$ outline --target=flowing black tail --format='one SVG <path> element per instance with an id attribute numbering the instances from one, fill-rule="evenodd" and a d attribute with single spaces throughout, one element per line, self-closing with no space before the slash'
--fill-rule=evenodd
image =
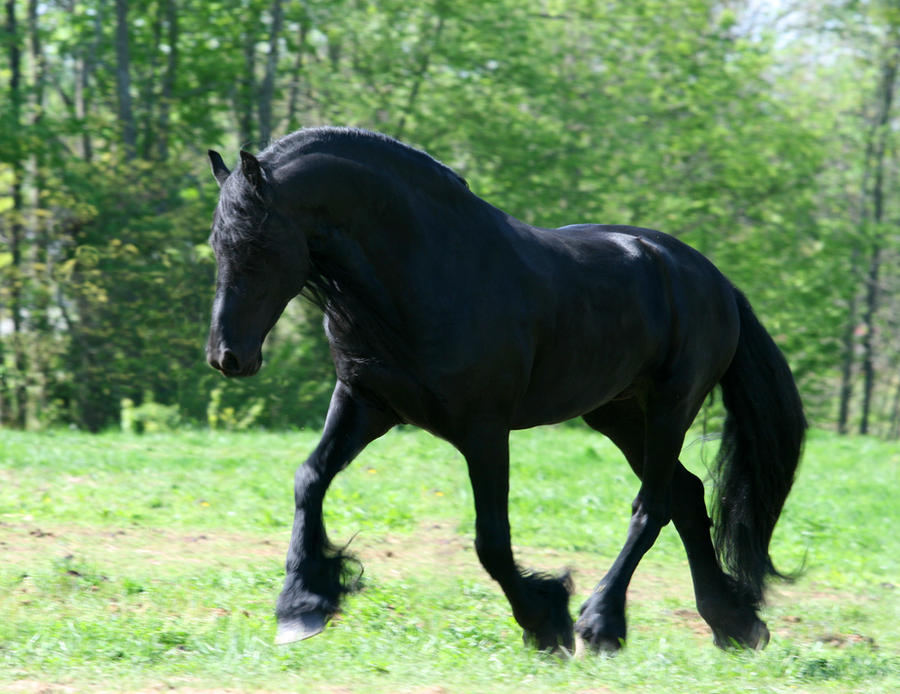
<path id="1" fill-rule="evenodd" d="M 716 550 L 725 568 L 733 577 L 742 596 L 756 607 L 762 602 L 765 578 L 770 575 L 780 576 L 773 566 L 768 549 L 773 531 L 793 482 L 803 445 L 806 422 L 800 397 L 788 364 L 779 349 L 754 314 L 745 296 L 735 288 L 735 295 L 740 317 L 740 336 L 736 354 L 721 381 L 724 405 L 727 411 L 722 441 L 717 461 L 716 492 L 712 512 Z"/>

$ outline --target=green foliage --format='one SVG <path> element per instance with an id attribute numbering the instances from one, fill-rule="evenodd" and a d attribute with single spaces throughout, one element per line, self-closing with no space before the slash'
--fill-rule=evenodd
<path id="1" fill-rule="evenodd" d="M 428 150 L 465 175 L 476 193 L 520 218 L 545 226 L 584 221 L 637 224 L 673 232 L 711 257 L 745 292 L 791 361 L 815 422 L 833 420 L 842 362 L 854 358 L 863 334 L 873 333 L 878 351 L 877 420 L 881 432 L 900 431 L 900 412 L 894 411 L 900 328 L 893 309 L 900 285 L 885 278 L 874 320 L 860 332 L 854 307 L 866 289 L 865 269 L 877 243 L 887 268 L 897 257 L 896 236 L 887 225 L 872 226 L 861 213 L 872 178 L 865 153 L 872 137 L 879 66 L 890 53 L 896 12 L 889 3 L 830 2 L 797 9 L 801 30 L 752 5 L 707 0 L 607 2 L 425 2 L 330 0 L 280 4 L 284 19 L 273 43 L 273 0 L 243 0 L 238 24 L 228 3 L 128 3 L 129 88 L 117 63 L 115 7 L 99 0 L 36 3 L 32 17 L 24 0 L 12 3 L 18 26 L 3 35 L 0 74 L 9 93 L 0 110 L 0 423 L 73 424 L 92 431 L 116 426 L 123 397 L 140 403 L 145 391 L 195 425 L 287 427 L 321 422 L 333 380 L 317 314 L 307 306 L 293 306 L 266 344 L 267 366 L 254 382 L 223 383 L 202 364 L 214 266 L 204 239 L 217 192 L 203 150 L 214 146 L 233 162 L 238 148 L 261 149 L 263 134 L 325 123 L 357 125 L 382 130 Z M 117 103 L 131 96 L 136 136 L 133 156 L 123 143 Z M 896 146 L 888 147 L 886 220 L 895 217 Z M 14 47 L 22 62 L 17 89 L 11 85 Z"/>
<path id="2" fill-rule="evenodd" d="M 136 163 L 130 166 L 102 167 L 80 167 L 59 183 L 71 186 L 70 194 L 90 211 L 80 217 L 65 258 L 57 267 L 57 280 L 66 288 L 70 325 L 64 366 L 71 379 L 68 389 L 79 424 L 94 431 L 116 420 L 118 402 L 127 396 L 137 400 L 148 389 L 156 402 L 178 404 L 179 392 L 189 388 L 199 372 L 204 319 L 214 270 L 203 253 L 198 252 L 195 228 L 206 211 L 196 202 L 186 201 L 171 184 L 177 173 L 158 165 Z"/>
<path id="3" fill-rule="evenodd" d="M 126 433 L 153 433 L 175 430 L 182 421 L 176 406 L 169 406 L 154 402 L 151 393 L 146 393 L 144 402 L 137 407 L 130 398 L 123 399 L 121 403 L 120 423 L 122 431 Z"/>
<path id="4" fill-rule="evenodd" d="M 240 413 L 236 413 L 233 407 L 221 407 L 223 388 L 219 385 L 210 394 L 210 401 L 207 410 L 208 425 L 211 430 L 225 429 L 230 430 L 245 430 L 253 426 L 257 421 L 264 408 L 265 404 L 262 399 L 256 399 Z"/>

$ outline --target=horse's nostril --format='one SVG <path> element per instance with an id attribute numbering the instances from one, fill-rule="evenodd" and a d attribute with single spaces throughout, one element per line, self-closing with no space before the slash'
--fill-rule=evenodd
<path id="1" fill-rule="evenodd" d="M 233 352 L 229 350 L 225 350 L 220 361 L 221 370 L 225 373 L 237 373 L 240 369 L 240 362 Z"/>

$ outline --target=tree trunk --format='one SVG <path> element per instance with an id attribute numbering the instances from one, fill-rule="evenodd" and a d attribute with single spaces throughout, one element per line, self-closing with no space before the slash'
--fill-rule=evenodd
<path id="1" fill-rule="evenodd" d="M 857 296 L 855 290 L 850 299 L 847 321 L 842 341 L 843 357 L 839 398 L 838 434 L 847 434 L 848 430 L 850 404 L 853 391 L 854 352 L 857 314 Z M 856 266 L 855 260 L 859 250 L 854 249 L 854 258 L 851 262 L 851 269 Z"/>
<path id="2" fill-rule="evenodd" d="M 875 379 L 874 358 L 874 346 L 875 318 L 878 306 L 878 284 L 881 265 L 881 239 L 876 239 L 871 253 L 866 282 L 865 307 L 863 317 L 864 332 L 862 342 L 863 398 L 859 434 L 869 434 L 871 405 Z"/>
<path id="3" fill-rule="evenodd" d="M 237 88 L 234 93 L 234 108 L 237 121 L 239 140 L 241 147 L 250 147 L 255 140 L 254 108 L 253 106 L 256 92 L 255 69 L 255 36 L 254 32 L 255 22 L 255 17 L 253 21 L 248 21 L 245 25 L 245 34 L 243 38 L 244 73 L 238 82 Z"/>
<path id="4" fill-rule="evenodd" d="M 49 298 L 52 282 L 51 238 L 48 217 L 43 214 L 44 191 L 46 186 L 44 173 L 45 161 L 43 149 L 38 145 L 31 155 L 29 165 L 30 195 L 28 225 L 26 232 L 29 250 L 30 278 L 34 290 L 29 300 L 30 323 L 29 328 L 33 335 L 50 336 L 52 332 L 49 317 Z M 32 126 L 36 131 L 44 116 L 44 96 L 46 80 L 46 63 L 39 27 L 39 0 L 28 0 L 28 29 L 31 58 L 31 92 L 30 106 Z M 38 413 L 46 411 L 46 386 L 53 340 L 49 339 L 34 340 L 30 352 L 31 408 Z"/>
<path id="5" fill-rule="evenodd" d="M 43 53 L 38 23 L 38 0 L 29 0 L 28 11 L 28 26 L 31 54 L 33 79 L 33 100 L 34 110 L 32 122 L 37 123 L 43 118 L 45 77 L 46 73 L 46 61 Z"/>
<path id="6" fill-rule="evenodd" d="M 279 38 L 283 17 L 282 4 L 281 0 L 273 0 L 271 11 L 272 16 L 265 73 L 259 96 L 258 112 L 259 120 L 260 145 L 265 146 L 269 144 L 272 130 L 272 104 L 274 93 L 274 85 L 279 53 Z"/>
<path id="7" fill-rule="evenodd" d="M 127 0 L 116 0 L 116 36 L 115 40 L 116 58 L 116 76 L 118 111 L 124 147 L 127 160 L 133 160 L 136 154 L 137 132 L 132 106 L 129 45 L 128 22 L 128 9 Z"/>
<path id="8" fill-rule="evenodd" d="M 103 3 L 96 8 L 93 27 L 94 35 L 90 41 L 86 41 L 84 46 L 79 46 L 77 50 L 77 63 L 75 81 L 75 114 L 81 125 L 81 146 L 83 159 L 87 162 L 93 161 L 93 144 L 91 136 L 91 129 L 86 122 L 90 111 L 90 85 L 97 63 L 97 51 L 102 39 L 103 15 Z M 74 12 L 74 4 L 70 10 Z"/>
<path id="9" fill-rule="evenodd" d="M 305 50 L 307 31 L 307 26 L 304 19 L 299 23 L 298 34 L 298 44 L 294 59 L 293 74 L 289 95 L 287 121 L 289 131 L 293 131 L 299 127 L 297 112 L 299 111 L 300 86 L 304 79 L 303 74 L 305 55 Z"/>
<path id="10" fill-rule="evenodd" d="M 18 428 L 24 428 L 26 424 L 27 402 L 26 380 L 27 376 L 27 362 L 24 343 L 24 324 L 23 289 L 24 273 L 22 252 L 23 248 L 23 217 L 24 211 L 23 188 L 24 171 L 22 150 L 16 142 L 16 150 L 13 156 L 10 189 L 11 205 L 8 242 L 10 255 L 9 282 L 10 310 L 12 325 L 12 339 L 14 382 L 13 381 L 11 423 Z M 9 43 L 9 66 L 10 76 L 8 93 L 12 112 L 11 117 L 13 128 L 18 131 L 21 121 L 22 92 L 21 79 L 21 46 L 14 0 L 6 0 L 6 27 Z"/>
<path id="11" fill-rule="evenodd" d="M 149 47 L 148 55 L 137 61 L 132 72 L 136 78 L 134 82 L 137 95 L 135 120 L 137 125 L 139 151 L 138 156 L 144 160 L 150 160 L 158 152 L 157 113 L 161 79 L 158 68 L 162 40 L 164 7 L 161 3 L 157 3 L 152 23 L 152 42 Z"/>
<path id="12" fill-rule="evenodd" d="M 850 407 L 853 393 L 855 354 L 860 288 L 854 285 L 849 298 L 847 320 L 842 341 L 843 357 L 839 398 L 838 432 L 843 435 L 849 431 Z M 865 235 L 869 225 L 871 213 L 868 194 L 877 125 L 873 122 L 866 135 L 866 145 L 863 157 L 858 211 L 860 234 Z M 861 248 L 858 243 L 853 246 L 848 272 L 853 281 L 863 285 L 860 267 Z"/>
<path id="13" fill-rule="evenodd" d="M 169 158 L 169 129 L 171 109 L 174 98 L 175 85 L 178 63 L 178 36 L 179 32 L 178 19 L 178 10 L 176 0 L 166 0 L 165 10 L 167 27 L 167 42 L 169 49 L 165 72 L 163 76 L 160 104 L 158 153 L 160 160 L 165 161 Z"/>
<path id="14" fill-rule="evenodd" d="M 394 135 L 399 138 L 403 136 L 408 117 L 412 115 L 421 86 L 424 82 L 428 71 L 432 54 L 438 47 L 445 22 L 444 16 L 440 13 L 427 46 L 419 45 L 419 64 L 407 98 L 407 102 L 398 122 Z M 440 12 L 439 5 L 435 11 Z M 425 38 L 420 42 L 424 44 Z"/>
<path id="15" fill-rule="evenodd" d="M 873 231 L 866 282 L 863 321 L 864 328 L 862 366 L 864 382 L 860 434 L 869 434 L 872 396 L 875 381 L 874 354 L 875 321 L 878 309 L 879 291 L 879 279 L 884 239 L 884 233 L 881 227 L 883 221 L 885 160 L 892 103 L 898 64 L 898 46 L 892 44 L 883 64 L 878 96 L 879 102 L 876 124 L 877 130 L 873 155 L 872 223 Z"/>

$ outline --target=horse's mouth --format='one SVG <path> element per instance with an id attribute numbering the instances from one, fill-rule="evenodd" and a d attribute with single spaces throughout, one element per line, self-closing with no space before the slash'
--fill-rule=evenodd
<path id="1" fill-rule="evenodd" d="M 227 349 L 220 355 L 208 357 L 208 361 L 211 366 L 228 378 L 237 378 L 253 376 L 259 371 L 263 362 L 262 350 L 258 350 L 253 358 L 245 359 L 241 359 L 235 353 Z"/>

